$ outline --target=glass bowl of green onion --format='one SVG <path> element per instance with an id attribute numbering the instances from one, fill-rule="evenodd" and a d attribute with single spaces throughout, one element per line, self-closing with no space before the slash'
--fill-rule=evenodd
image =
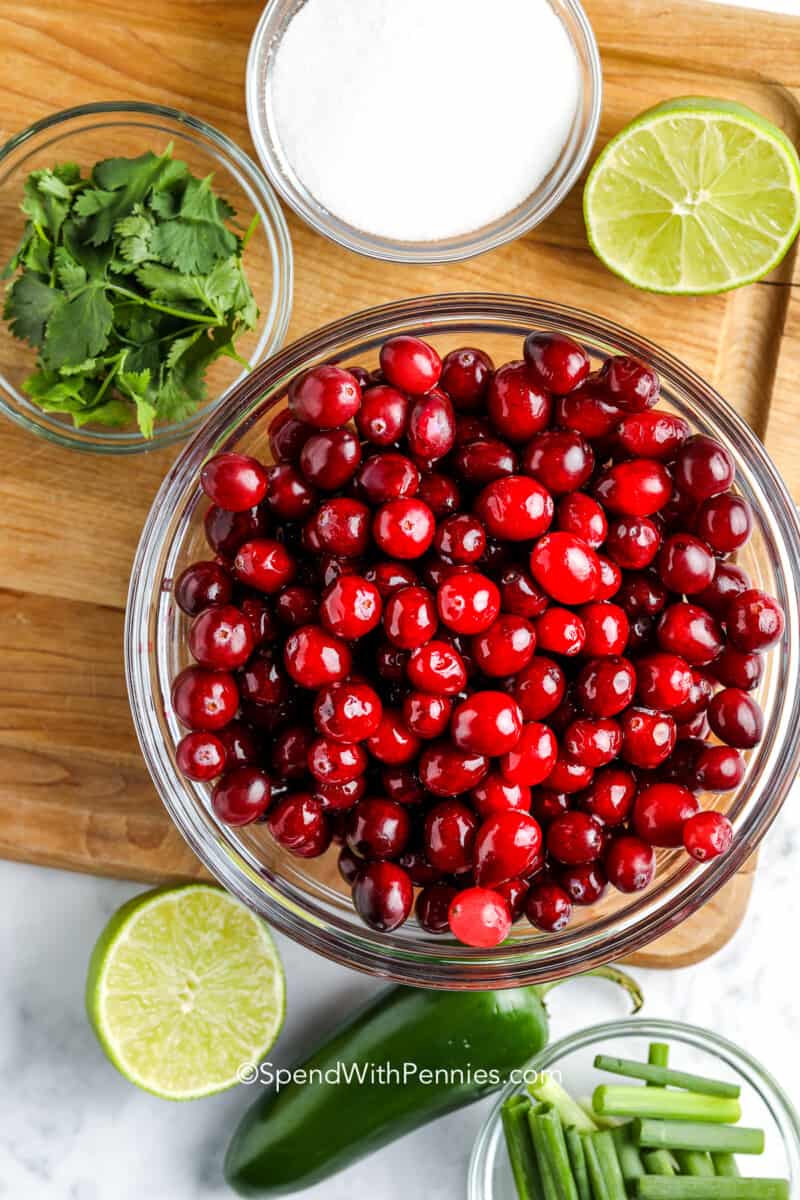
<path id="1" fill-rule="evenodd" d="M 672 1021 L 635 1019 L 588 1028 L 550 1045 L 506 1086 L 478 1136 L 469 1166 L 468 1200 L 751 1200 L 795 1200 L 800 1194 L 800 1120 L 786 1094 L 771 1075 L 744 1050 L 708 1030 Z"/>
<path id="2" fill-rule="evenodd" d="M 21 426 L 61 446 L 100 453 L 136 453 L 175 443 L 191 434 L 251 368 L 280 347 L 288 325 L 292 295 L 292 249 L 284 216 L 265 175 L 229 137 L 186 113 L 152 104 L 108 101 L 60 111 L 33 124 L 0 147 L 0 275 L 5 279 L 0 334 L 0 411 Z"/>

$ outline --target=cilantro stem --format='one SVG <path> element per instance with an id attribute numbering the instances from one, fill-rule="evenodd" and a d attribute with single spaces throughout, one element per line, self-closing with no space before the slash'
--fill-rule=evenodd
<path id="1" fill-rule="evenodd" d="M 259 214 L 255 213 L 242 239 L 242 252 L 246 248 L 250 240 L 258 226 L 260 219 Z"/>
<path id="2" fill-rule="evenodd" d="M 126 352 L 117 356 L 111 369 L 105 377 L 102 384 L 93 401 L 93 407 L 97 407 L 99 403 L 120 367 Z"/>
<path id="3" fill-rule="evenodd" d="M 205 317 L 200 314 L 174 308 L 148 299 L 126 288 L 107 282 L 105 286 L 106 290 L 114 292 L 151 309 L 182 319 L 215 327 L 219 327 L 221 323 L 217 317 Z"/>

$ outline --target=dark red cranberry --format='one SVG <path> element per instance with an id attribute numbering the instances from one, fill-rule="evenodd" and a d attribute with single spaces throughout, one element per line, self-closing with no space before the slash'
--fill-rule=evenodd
<path id="1" fill-rule="evenodd" d="M 596 772 L 590 786 L 580 799 L 582 807 L 605 826 L 616 826 L 627 820 L 636 792 L 636 782 L 631 772 L 621 768 L 611 766 Z"/>
<path id="2" fill-rule="evenodd" d="M 596 377 L 590 376 L 576 389 L 567 395 L 558 398 L 555 409 L 554 424 L 578 433 L 590 441 L 601 441 L 608 438 L 615 430 L 622 416 L 621 408 L 609 401 L 608 391 L 599 386 Z"/>
<path id="3" fill-rule="evenodd" d="M 284 462 L 297 463 L 304 443 L 314 432 L 313 427 L 297 419 L 287 407 L 272 419 L 269 428 L 269 441 L 270 449 L 273 459 L 279 463 Z"/>
<path id="4" fill-rule="evenodd" d="M 694 500 L 698 502 L 727 491 L 734 483 L 735 469 L 731 455 L 719 442 L 705 435 L 694 435 L 686 441 L 677 457 L 675 465 L 675 482 L 680 489 Z"/>
<path id="5" fill-rule="evenodd" d="M 745 772 L 745 761 L 738 749 L 726 746 L 706 746 L 699 753 L 694 764 L 694 776 L 698 785 L 706 791 L 722 792 L 734 789 L 742 782 Z"/>
<path id="6" fill-rule="evenodd" d="M 630 626 L 625 611 L 616 604 L 605 602 L 596 602 L 583 606 L 580 610 L 579 615 L 585 629 L 584 654 L 594 657 L 600 657 L 623 654 L 627 644 Z"/>
<path id="7" fill-rule="evenodd" d="M 277 706 L 286 701 L 290 691 L 289 680 L 271 648 L 265 647 L 254 656 L 239 673 L 238 678 L 242 699 L 257 705 Z"/>
<path id="8" fill-rule="evenodd" d="M 481 557 L 486 545 L 486 535 L 483 525 L 476 517 L 465 513 L 448 517 L 438 526 L 434 540 L 434 545 L 438 554 L 455 563 L 473 563 Z"/>
<path id="9" fill-rule="evenodd" d="M 607 876 L 612 885 L 624 893 L 631 893 L 645 889 L 653 881 L 656 865 L 655 852 L 650 844 L 635 836 L 624 835 L 614 839 L 605 854 L 604 865 Z"/>
<path id="10" fill-rule="evenodd" d="M 473 811 L 463 802 L 449 798 L 432 807 L 425 816 L 424 829 L 424 852 L 429 863 L 435 868 L 450 873 L 457 873 L 472 865 L 473 849 L 478 826 L 478 821 Z"/>
<path id="11" fill-rule="evenodd" d="M 410 878 L 405 870 L 394 863 L 382 862 L 371 862 L 363 867 L 353 885 L 352 892 L 353 904 L 363 921 L 370 927 L 383 932 L 390 932 L 400 926 L 407 919 L 412 907 L 414 894 Z"/>
<path id="12" fill-rule="evenodd" d="M 635 459 L 616 464 L 601 474 L 594 487 L 594 496 L 607 510 L 630 517 L 648 517 L 663 507 L 670 498 L 672 490 L 671 477 L 662 463 L 653 459 Z"/>
<path id="13" fill-rule="evenodd" d="M 746 692 L 738 688 L 728 687 L 717 693 L 710 702 L 708 710 L 708 718 L 711 728 L 724 743 L 742 749 L 751 749 L 759 743 L 763 736 L 764 723 L 762 710 L 756 700 Z"/>
<path id="14" fill-rule="evenodd" d="M 599 565 L 596 554 L 585 542 L 571 534 L 560 532 L 553 532 L 540 537 L 530 554 L 530 569 L 535 582 L 553 598 L 564 604 L 579 605 L 594 599 L 599 585 Z"/>
<path id="15" fill-rule="evenodd" d="M 300 468 L 307 482 L 326 491 L 335 491 L 341 488 L 352 478 L 361 461 L 361 446 L 357 437 L 349 429 L 334 429 L 315 434 L 306 441 L 300 456 Z"/>
<path id="16" fill-rule="evenodd" d="M 456 409 L 466 412 L 478 408 L 486 393 L 494 368 L 491 358 L 481 350 L 467 347 L 450 351 L 443 360 L 440 381 L 440 386 L 450 397 Z"/>
<path id="17" fill-rule="evenodd" d="M 437 592 L 437 606 L 441 620 L 450 629 L 459 634 L 477 634 L 488 628 L 498 616 L 500 605 L 500 594 L 496 585 L 484 575 L 476 571 L 466 570 L 451 576 L 442 583 Z"/>
<path id="18" fill-rule="evenodd" d="M 458 510 L 460 503 L 460 494 L 456 483 L 446 475 L 436 472 L 430 472 L 423 475 L 417 494 L 417 499 L 425 503 L 429 508 L 437 520 Z"/>
<path id="19" fill-rule="evenodd" d="M 552 882 L 533 883 L 528 895 L 525 912 L 529 922 L 537 928 L 547 932 L 556 932 L 566 927 L 572 917 L 572 903 L 569 895 L 561 886 Z"/>
<path id="20" fill-rule="evenodd" d="M 269 510 L 281 520 L 294 521 L 301 520 L 308 516 L 316 506 L 316 492 L 292 464 L 284 463 L 269 468 L 269 489 L 266 500 Z"/>
<path id="21" fill-rule="evenodd" d="M 255 647 L 252 627 L 240 609 L 230 605 L 209 608 L 198 615 L 193 621 L 188 634 L 189 651 L 201 666 L 223 670 L 233 670 L 247 661 Z"/>
<path id="22" fill-rule="evenodd" d="M 373 505 L 377 505 L 393 500 L 413 497 L 417 492 L 420 482 L 420 473 L 415 464 L 404 455 L 397 453 L 385 453 L 369 457 L 360 467 L 355 477 L 357 491 Z"/>
<path id="23" fill-rule="evenodd" d="M 421 339 L 407 335 L 398 335 L 386 341 L 380 349 L 380 367 L 387 381 L 395 387 L 413 394 L 424 394 L 434 388 L 439 380 L 442 368 L 442 362 L 435 349 Z"/>
<path id="24" fill-rule="evenodd" d="M 385 503 L 376 512 L 372 525 L 373 538 L 381 550 L 389 556 L 404 560 L 417 558 L 426 552 L 432 543 L 435 531 L 434 517 L 430 508 L 420 499 L 409 498 L 396 500 Z"/>
<path id="25" fill-rule="evenodd" d="M 677 655 L 663 652 L 657 652 L 639 658 L 636 665 L 638 684 L 637 692 L 642 704 L 648 707 L 669 712 L 679 709 L 689 697 L 693 681 L 692 669 L 686 661 Z"/>
<path id="26" fill-rule="evenodd" d="M 420 759 L 419 768 L 420 781 L 426 790 L 437 796 L 444 797 L 460 795 L 469 791 L 477 785 L 486 775 L 489 765 L 487 758 L 480 754 L 461 750 L 448 741 L 440 741 L 434 743 L 424 751 Z"/>
<path id="27" fill-rule="evenodd" d="M 331 429 L 343 426 L 355 416 L 361 404 L 361 389 L 356 379 L 348 372 L 332 365 L 324 364 L 313 368 L 293 380 L 289 387 L 288 402 L 290 410 L 297 419 L 316 428 Z"/>
<path id="28" fill-rule="evenodd" d="M 401 650 L 385 641 L 378 646 L 376 653 L 376 669 L 379 676 L 384 680 L 390 683 L 399 685 L 404 679 L 409 657 L 409 653 Z"/>
<path id="29" fill-rule="evenodd" d="M 520 568 L 513 566 L 505 569 L 499 578 L 502 610 L 506 612 L 530 619 L 541 614 L 549 605 L 549 597 L 535 585 L 529 574 Z"/>
<path id="30" fill-rule="evenodd" d="M 301 687 L 317 690 L 327 684 L 338 682 L 349 674 L 352 661 L 351 653 L 345 642 L 316 625 L 307 625 L 292 631 L 287 638 L 284 647 L 284 663 L 289 674 Z"/>
<path id="31" fill-rule="evenodd" d="M 492 889 L 507 902 L 511 913 L 512 924 L 524 915 L 530 884 L 528 880 L 512 879 L 497 885 Z M 538 862 L 543 861 L 540 854 Z"/>
<path id="32" fill-rule="evenodd" d="M 508 810 L 490 816 L 483 821 L 478 830 L 474 841 L 473 858 L 476 883 L 480 886 L 493 887 L 512 878 L 526 875 L 536 863 L 542 843 L 541 829 L 537 821 L 527 813 L 516 810 Z"/>
<path id="33" fill-rule="evenodd" d="M 236 714 L 239 700 L 239 695 L 233 676 L 227 672 L 206 669 L 198 666 L 185 668 L 173 681 L 171 694 L 172 706 L 180 722 L 190 729 L 204 731 L 216 731 L 230 722 Z"/>
<path id="34" fill-rule="evenodd" d="M 633 826 L 637 835 L 652 845 L 662 847 L 677 847 L 683 843 L 683 827 L 687 819 L 696 813 L 699 807 L 697 799 L 688 788 L 677 783 L 654 783 L 641 789 L 634 803 L 632 816 Z"/>
<path id="35" fill-rule="evenodd" d="M 308 753 L 314 738 L 313 731 L 302 726 L 293 726 L 277 735 L 272 747 L 271 758 L 272 767 L 276 777 L 283 781 L 303 778 L 307 772 Z"/>
<path id="36" fill-rule="evenodd" d="M 738 650 L 735 646 L 728 644 L 710 666 L 710 670 L 718 681 L 728 687 L 736 687 L 748 692 L 754 689 L 761 683 L 764 670 L 764 657 L 756 653 Z"/>
<path id="37" fill-rule="evenodd" d="M 632 706 L 623 713 L 620 719 L 623 737 L 622 758 L 633 766 L 648 769 L 655 769 L 668 758 L 674 749 L 676 740 L 676 728 L 674 719 L 668 714 L 656 712 L 640 707 Z"/>
<path id="38" fill-rule="evenodd" d="M 668 592 L 658 577 L 653 572 L 635 572 L 627 575 L 624 579 L 615 600 L 630 617 L 658 615 L 665 608 L 668 598 Z"/>
<path id="39" fill-rule="evenodd" d="M 240 512 L 234 513 L 212 505 L 206 514 L 204 522 L 206 537 L 211 548 L 226 560 L 233 558 L 242 544 L 265 533 L 268 525 L 263 505 Z"/>
<path id="40" fill-rule="evenodd" d="M 533 791 L 531 799 L 531 813 L 539 821 L 542 826 L 547 826 L 558 816 L 570 810 L 573 804 L 573 795 L 565 792 L 557 792 L 547 788 L 538 788 Z"/>
<path id="41" fill-rule="evenodd" d="M 486 484 L 503 477 L 513 475 L 517 470 L 517 460 L 513 451 L 503 442 L 496 438 L 483 438 L 469 441 L 460 445 L 453 456 L 453 467 L 458 476 L 472 485 Z"/>
<path id="42" fill-rule="evenodd" d="M 669 606 L 662 614 L 657 625 L 657 635 L 659 644 L 663 650 L 679 655 L 693 666 L 701 666 L 711 662 L 718 656 L 723 644 L 722 633 L 716 621 L 705 609 L 687 602 L 680 602 Z"/>
<path id="43" fill-rule="evenodd" d="M 698 535 L 708 543 L 715 552 L 725 555 L 733 552 L 742 547 L 749 539 L 752 529 L 752 512 L 748 503 L 741 497 L 726 492 L 711 497 L 702 504 L 697 514 L 695 525 Z"/>
<path id="44" fill-rule="evenodd" d="M 351 680 L 323 687 L 317 694 L 314 706 L 314 718 L 317 729 L 325 736 L 341 742 L 358 742 L 369 738 L 378 729 L 383 711 L 381 701 L 374 689 L 367 684 Z"/>
<path id="45" fill-rule="evenodd" d="M 399 712 L 385 707 L 380 724 L 376 730 L 365 742 L 370 754 L 379 761 L 388 765 L 401 765 L 409 762 L 416 758 L 420 749 L 420 740 L 405 724 Z"/>
<path id="46" fill-rule="evenodd" d="M 785 624 L 784 611 L 775 599 L 761 590 L 752 588 L 745 591 L 733 598 L 727 608 L 726 619 L 728 635 L 731 641 L 738 649 L 749 652 L 762 652 L 777 643 L 783 635 Z"/>
<path id="47" fill-rule="evenodd" d="M 733 839 L 733 827 L 728 817 L 716 811 L 706 811 L 698 813 L 689 819 L 684 827 L 684 846 L 688 853 L 699 862 L 703 862 L 723 854 L 729 849 Z"/>
<path id="48" fill-rule="evenodd" d="M 385 766 L 381 773 L 381 780 L 383 788 L 389 798 L 401 804 L 412 806 L 422 803 L 426 798 L 425 794 L 415 773 L 410 767 L 398 766 Z M 412 878 L 417 881 L 412 872 Z"/>
<path id="49" fill-rule="evenodd" d="M 442 883 L 434 883 L 423 888 L 416 900 L 415 910 L 418 922 L 425 931 L 432 934 L 442 934 L 449 931 L 449 924 L 448 915 L 450 904 L 458 893 L 458 888 Z"/>
<path id="50" fill-rule="evenodd" d="M 434 597 L 427 589 L 419 586 L 412 586 L 395 590 L 386 600 L 383 618 L 383 626 L 386 637 L 395 645 L 404 650 L 412 650 L 430 641 L 438 626 L 438 619 Z"/>
<path id="51" fill-rule="evenodd" d="M 233 593 L 233 585 L 230 575 L 223 567 L 213 561 L 200 561 L 192 564 L 183 571 L 176 582 L 174 591 L 176 603 L 188 616 L 196 616 L 207 608 L 229 604 Z"/>
<path id="52" fill-rule="evenodd" d="M 594 468 L 594 455 L 592 449 L 583 438 L 576 433 L 565 430 L 547 430 L 535 436 L 525 450 L 523 457 L 523 468 L 553 494 L 564 494 L 579 490 L 588 480 Z"/>
<path id="53" fill-rule="evenodd" d="M 348 887 L 352 887 L 356 880 L 359 876 L 365 863 L 352 853 L 346 845 L 341 848 L 338 857 L 337 864 L 340 876 Z"/>
<path id="54" fill-rule="evenodd" d="M 548 427 L 553 402 L 548 392 L 533 382 L 524 362 L 518 361 L 508 363 L 496 371 L 489 385 L 487 399 L 487 407 L 489 418 L 495 430 L 504 438 L 512 442 L 525 442 Z"/>
<path id="55" fill-rule="evenodd" d="M 234 512 L 244 511 L 258 505 L 266 495 L 268 483 L 266 470 L 255 458 L 235 453 L 221 453 L 207 461 L 201 471 L 200 478 L 201 487 L 213 502 L 226 510 Z"/>
<path id="56" fill-rule="evenodd" d="M 355 419 L 357 428 L 364 439 L 373 444 L 381 446 L 389 446 L 399 441 L 405 432 L 408 418 L 408 398 L 403 392 L 386 385 L 377 385 L 368 388 L 363 392 L 362 403 Z"/>
<path id="57" fill-rule="evenodd" d="M 582 906 L 590 905 L 599 901 L 605 893 L 608 881 L 604 870 L 598 861 L 584 864 L 576 864 L 565 868 L 559 872 L 559 882 L 567 893 L 574 904 Z"/>
<path id="58" fill-rule="evenodd" d="M 563 395 L 570 392 L 585 380 L 590 371 L 590 360 L 585 350 L 574 340 L 560 333 L 532 332 L 525 338 L 524 355 L 530 377 L 540 386 L 558 395 Z"/>
<path id="59" fill-rule="evenodd" d="M 582 709 L 592 717 L 615 717 L 631 704 L 637 683 L 636 671 L 630 661 L 623 657 L 611 656 L 591 660 L 583 667 L 576 682 L 576 698 Z"/>
<path id="60" fill-rule="evenodd" d="M 484 675 L 499 678 L 515 675 L 530 663 L 536 647 L 536 637 L 533 626 L 524 618 L 509 614 L 501 614 L 491 626 L 472 640 L 472 651 L 476 664 Z"/>
<path id="61" fill-rule="evenodd" d="M 272 539 L 262 538 L 245 542 L 239 547 L 234 560 L 234 571 L 237 578 L 248 586 L 268 594 L 274 594 L 292 581 L 296 572 L 296 562 L 282 544 Z"/>
<path id="62" fill-rule="evenodd" d="M 671 591 L 688 595 L 695 595 L 705 590 L 711 583 L 714 577 L 716 566 L 716 561 L 710 549 L 705 543 L 689 534 L 680 533 L 669 536 L 663 543 L 657 558 L 657 569 L 662 582 Z"/>
<path id="63" fill-rule="evenodd" d="M 451 902 L 448 915 L 451 931 L 462 943 L 479 948 L 490 948 L 500 944 L 507 937 L 511 924 L 511 911 L 508 903 L 502 895 L 491 889 L 479 887 L 471 887 L 457 893 Z"/>
<path id="64" fill-rule="evenodd" d="M 605 766 L 618 756 L 622 743 L 622 735 L 618 723 L 609 718 L 581 718 L 572 722 L 565 731 L 563 742 L 567 755 L 582 766 L 593 768 Z"/>
<path id="65" fill-rule="evenodd" d="M 241 720 L 235 719 L 216 733 L 225 748 L 226 762 L 230 768 L 235 765 L 256 765 L 261 757 L 261 749 L 258 741 L 252 730 Z"/>
<path id="66" fill-rule="evenodd" d="M 530 810 L 531 802 L 530 788 L 521 784 L 508 782 L 503 775 L 497 772 L 490 772 L 470 793 L 470 800 L 479 816 L 484 819 L 492 815 L 512 809 L 526 812 Z"/>
<path id="67" fill-rule="evenodd" d="M 408 677 L 413 686 L 419 690 L 436 694 L 455 695 L 463 689 L 466 683 L 467 675 L 463 658 L 449 643 L 438 640 L 429 642 L 425 645 L 413 651 L 408 662 L 407 671 Z"/>
<path id="68" fill-rule="evenodd" d="M 441 390 L 435 389 L 416 399 L 412 405 L 409 413 L 406 437 L 410 451 L 416 458 L 435 462 L 450 452 L 455 440 L 455 417 L 452 405 L 448 397 Z"/>
<path id="69" fill-rule="evenodd" d="M 660 392 L 660 384 L 658 376 L 653 369 L 632 356 L 612 356 L 605 361 L 600 373 L 600 381 L 607 391 L 613 403 L 625 412 L 640 413 L 654 407 L 658 400 Z"/>
<path id="70" fill-rule="evenodd" d="M 556 510 L 556 525 L 559 530 L 572 534 L 584 541 L 595 550 L 605 541 L 608 526 L 604 511 L 598 503 L 583 492 L 573 492 L 565 495 L 559 500 Z"/>
<path id="71" fill-rule="evenodd" d="M 395 858 L 404 850 L 410 834 L 410 822 L 407 809 L 394 801 L 381 797 L 365 797 L 350 811 L 347 830 L 347 844 L 354 853 L 369 860 Z"/>
<path id="72" fill-rule="evenodd" d="M 666 461 L 672 461 L 689 435 L 689 425 L 683 418 L 671 413 L 655 411 L 646 411 L 626 416 L 619 425 L 617 435 L 620 444 L 626 452 L 632 456 L 659 459 Z"/>
<path id="73" fill-rule="evenodd" d="M 512 694 L 517 702 L 526 721 L 539 721 L 544 719 L 557 709 L 565 696 L 566 682 L 563 670 L 555 661 L 543 655 L 535 655 L 527 666 L 518 674 L 513 683 Z"/>
<path id="74" fill-rule="evenodd" d="M 326 851 L 331 842 L 331 831 L 321 806 L 309 793 L 295 793 L 289 795 L 271 809 L 267 819 L 268 829 L 277 842 L 295 856 L 306 858 L 318 857 Z"/>
<path id="75" fill-rule="evenodd" d="M 636 518 L 623 516 L 610 522 L 605 547 L 608 556 L 620 567 L 625 570 L 639 571 L 649 566 L 655 558 L 659 548 L 661 537 L 657 527 L 649 517 Z"/>
<path id="76" fill-rule="evenodd" d="M 502 754 L 499 763 L 502 776 L 507 782 L 527 787 L 535 786 L 548 779 L 557 761 L 558 745 L 552 730 L 546 725 L 539 722 L 532 721 L 523 724 L 520 735 L 515 745 Z"/>
<path id="77" fill-rule="evenodd" d="M 481 755 L 501 755 L 514 748 L 520 738 L 522 727 L 522 715 L 516 702 L 504 692 L 487 690 L 475 692 L 454 709 L 451 724 L 451 737 L 456 746 L 463 750 Z"/>
<path id="78" fill-rule="evenodd" d="M 672 715 L 676 721 L 683 723 L 691 720 L 700 714 L 704 714 L 714 693 L 714 682 L 706 673 L 696 668 L 692 668 L 692 683 L 687 699 L 674 709 Z"/>
<path id="79" fill-rule="evenodd" d="M 343 497 L 327 501 L 321 505 L 313 521 L 313 527 L 321 549 L 335 555 L 347 558 L 358 557 L 364 553 L 369 542 L 370 522 L 370 509 L 361 502 Z"/>
<path id="80" fill-rule="evenodd" d="M 419 737 L 425 739 L 441 737 L 447 729 L 450 719 L 452 706 L 450 700 L 446 697 L 425 692 L 414 691 L 409 693 L 403 700 L 402 711 L 402 718 L 408 729 Z"/>
<path id="81" fill-rule="evenodd" d="M 726 620 L 728 605 L 733 598 L 750 588 L 749 576 L 739 567 L 732 563 L 718 562 L 714 577 L 709 587 L 695 597 L 695 601 L 720 620 Z"/>
<path id="82" fill-rule="evenodd" d="M 227 755 L 224 744 L 219 737 L 207 732 L 191 732 L 183 737 L 176 747 L 176 760 L 178 768 L 185 776 L 197 781 L 208 781 L 220 775 L 225 768 Z"/>
<path id="83" fill-rule="evenodd" d="M 283 624 L 295 629 L 306 624 L 314 624 L 318 618 L 319 608 L 317 593 L 313 588 L 297 585 L 292 585 L 280 591 L 275 601 L 275 615 Z M 243 606 L 246 612 L 246 601 Z"/>
<path id="84" fill-rule="evenodd" d="M 267 809 L 271 800 L 271 791 L 270 780 L 264 772 L 249 766 L 239 766 L 230 770 L 220 778 L 214 788 L 212 796 L 212 807 L 219 820 L 231 826 L 242 826 L 257 820 Z"/>

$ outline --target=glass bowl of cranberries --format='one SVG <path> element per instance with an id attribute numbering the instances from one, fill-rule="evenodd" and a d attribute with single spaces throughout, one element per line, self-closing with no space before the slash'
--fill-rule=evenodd
<path id="1" fill-rule="evenodd" d="M 721 397 L 677 359 L 610 322 L 561 306 L 515 297 L 458 294 L 405 301 L 359 313 L 308 335 L 257 368 L 182 452 L 153 504 L 134 565 L 127 617 L 126 666 L 137 733 L 157 789 L 179 828 L 219 881 L 287 935 L 350 966 L 422 986 L 481 988 L 549 980 L 631 953 L 699 909 L 753 852 L 782 804 L 800 763 L 800 647 L 798 640 L 800 529 L 794 504 L 760 441 Z"/>

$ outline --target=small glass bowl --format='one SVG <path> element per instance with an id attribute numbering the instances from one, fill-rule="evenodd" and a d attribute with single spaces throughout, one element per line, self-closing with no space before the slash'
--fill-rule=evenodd
<path id="1" fill-rule="evenodd" d="M 602 98 L 602 68 L 594 32 L 579 0 L 547 0 L 567 31 L 578 63 L 580 92 L 571 132 L 555 166 L 521 204 L 486 226 L 451 238 L 429 241 L 402 241 L 371 234 L 342 220 L 321 205 L 295 172 L 280 142 L 272 96 L 273 67 L 283 34 L 305 0 L 272 0 L 265 7 L 250 46 L 246 77 L 247 110 L 251 136 L 262 165 L 280 195 L 312 228 L 342 246 L 367 256 L 394 262 L 430 264 L 462 260 L 489 251 L 530 231 L 560 205 L 579 177 L 591 151 L 598 128 Z M 487 20 L 492 19 L 487 5 Z"/>
<path id="2" fill-rule="evenodd" d="M 261 314 L 257 326 L 237 340 L 237 350 L 252 366 L 275 351 L 284 340 L 291 309 L 293 278 L 292 250 L 286 221 L 270 185 L 255 163 L 230 138 L 199 120 L 177 110 L 145 103 L 103 102 L 63 110 L 37 122 L 9 140 L 0 150 L 0 271 L 13 255 L 22 234 L 25 217 L 19 209 L 25 181 L 30 171 L 73 160 L 86 172 L 99 160 L 113 156 L 135 157 L 149 150 L 161 153 L 171 142 L 175 156 L 187 162 L 192 172 L 201 178 L 213 173 L 215 190 L 236 208 L 238 225 L 246 229 L 255 213 L 260 219 L 243 255 L 246 272 Z M 68 415 L 44 412 L 25 394 L 22 383 L 34 368 L 35 350 L 12 336 L 8 324 L 0 321 L 0 410 L 20 425 L 61 446 L 99 453 L 129 454 L 156 449 L 188 437 L 223 400 L 230 388 L 248 374 L 231 358 L 220 358 L 207 372 L 209 400 L 185 420 L 157 426 L 152 438 L 146 439 L 134 425 L 120 430 L 91 424 L 76 429 Z"/>
<path id="3" fill-rule="evenodd" d="M 741 1085 L 742 1125 L 764 1129 L 766 1137 L 765 1154 L 739 1157 L 742 1174 L 789 1179 L 791 1197 L 797 1197 L 800 1186 L 800 1120 L 789 1098 L 770 1074 L 753 1058 L 729 1041 L 709 1031 L 680 1022 L 634 1019 L 597 1026 L 574 1034 L 550 1045 L 523 1068 L 525 1079 L 545 1070 L 560 1072 L 560 1082 L 574 1098 L 590 1097 L 595 1087 L 600 1083 L 630 1082 L 593 1068 L 593 1059 L 598 1052 L 646 1062 L 649 1041 L 667 1042 L 671 1048 L 671 1065 L 679 1069 Z M 501 1094 L 478 1135 L 470 1160 L 467 1195 L 469 1200 L 518 1200 L 508 1159 L 501 1119 L 501 1105 L 512 1095 L 525 1093 L 525 1082 L 510 1082 Z"/>
<path id="4" fill-rule="evenodd" d="M 602 318 L 560 305 L 513 296 L 469 294 L 425 297 L 368 309 L 310 333 L 260 366 L 210 418 L 174 464 L 151 508 L 133 565 L 126 620 L 126 670 L 133 717 L 146 763 L 167 809 L 197 854 L 221 883 L 281 931 L 314 950 L 354 968 L 419 986 L 474 989 L 522 985 L 566 976 L 630 954 L 674 927 L 704 904 L 750 857 L 778 812 L 800 767 L 800 530 L 796 509 L 760 440 L 728 404 L 688 367 L 648 341 Z M 502 946 L 480 951 L 425 932 L 412 917 L 394 933 L 380 933 L 362 924 L 336 868 L 336 847 L 319 859 L 302 860 L 279 848 L 262 822 L 235 829 L 220 822 L 212 811 L 210 787 L 186 780 L 177 769 L 174 750 L 183 733 L 170 702 L 171 681 L 190 661 L 187 640 L 188 619 L 174 602 L 173 583 L 190 562 L 211 557 L 202 523 L 208 503 L 198 483 L 203 463 L 213 454 L 231 450 L 270 460 L 267 432 L 270 421 L 286 404 L 287 386 L 295 374 L 327 361 L 377 368 L 380 344 L 401 331 L 429 339 L 442 354 L 457 346 L 481 346 L 499 363 L 519 358 L 523 339 L 531 329 L 562 331 L 584 344 L 597 365 L 609 354 L 631 354 L 649 361 L 661 375 L 663 406 L 684 416 L 695 431 L 718 438 L 737 463 L 737 489 L 753 506 L 753 535 L 737 559 L 755 585 L 776 596 L 786 612 L 786 635 L 782 646 L 766 657 L 764 677 L 756 695 L 765 712 L 765 738 L 748 756 L 745 779 L 735 792 L 702 798 L 707 807 L 725 807 L 735 827 L 735 841 L 729 853 L 701 866 L 682 851 L 658 851 L 658 877 L 646 891 L 628 896 L 610 889 L 600 904 L 576 909 L 570 926 L 558 933 L 542 934 L 520 920 Z"/>

